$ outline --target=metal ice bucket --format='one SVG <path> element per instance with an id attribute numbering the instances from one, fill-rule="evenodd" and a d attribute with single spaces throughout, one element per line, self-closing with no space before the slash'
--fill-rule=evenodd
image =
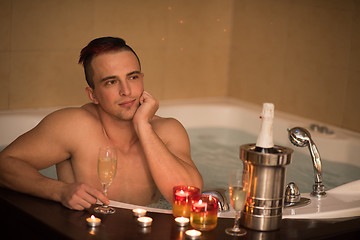
<path id="1" fill-rule="evenodd" d="M 284 198 L 286 171 L 285 166 L 291 163 L 291 161 L 293 150 L 282 146 L 274 146 L 278 153 L 264 153 L 254 152 L 255 144 L 246 144 L 241 146 L 240 147 L 240 158 L 243 162 L 244 170 L 244 176 L 248 178 L 249 190 L 245 205 L 241 216 L 241 225 L 247 228 L 260 231 L 269 231 L 279 229 L 282 217 L 282 213 Z"/>

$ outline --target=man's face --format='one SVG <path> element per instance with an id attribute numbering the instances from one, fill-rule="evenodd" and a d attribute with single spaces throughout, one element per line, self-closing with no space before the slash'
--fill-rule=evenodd
<path id="1" fill-rule="evenodd" d="M 140 72 L 140 67 L 136 56 L 130 51 L 117 51 L 113 52 L 105 53 L 94 57 L 91 63 L 91 67 L 93 73 L 92 77 L 94 84 L 93 94 L 94 98 L 93 102 L 99 105 L 103 111 L 121 120 L 131 120 L 133 117 L 139 105 L 139 99 L 143 92 L 143 73 Z"/>

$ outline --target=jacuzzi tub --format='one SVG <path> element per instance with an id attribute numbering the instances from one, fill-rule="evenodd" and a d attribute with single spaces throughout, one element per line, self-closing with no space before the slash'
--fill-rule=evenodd
<path id="1" fill-rule="evenodd" d="M 216 99 L 181 100 L 177 101 L 164 101 L 160 103 L 160 108 L 157 114 L 164 117 L 173 117 L 179 120 L 188 130 L 199 128 L 224 128 L 237 129 L 247 134 L 254 136 L 258 135 L 260 124 L 259 115 L 262 107 L 232 99 L 224 98 Z M 354 181 L 336 187 L 327 191 L 327 197 L 323 199 L 311 198 L 308 193 L 303 193 L 302 196 L 311 199 L 311 204 L 304 207 L 285 208 L 283 214 L 283 218 L 338 218 L 356 216 L 360 216 L 360 180 Z M 327 134 L 311 131 L 312 137 L 318 148 L 322 158 L 328 161 L 347 164 L 351 164 L 357 170 L 360 166 L 360 134 L 328 125 L 327 128 L 334 132 L 331 134 Z M 5 111 L 0 112 L 0 146 L 4 146 L 8 144 L 21 134 L 35 126 L 44 116 L 57 109 L 55 108 L 46 109 Z M 286 146 L 307 155 L 309 159 L 307 163 L 312 171 L 312 165 L 309 152 L 307 148 L 297 148 L 291 145 L 287 137 L 286 129 L 299 126 L 309 129 L 311 124 L 323 125 L 325 124 L 277 111 L 275 105 L 274 137 L 276 144 Z M 131 208 L 136 207 L 133 205 L 111 201 L 112 205 L 120 207 Z M 171 213 L 171 211 L 162 209 L 148 208 L 148 210 L 158 212 Z M 219 217 L 232 217 L 234 213 L 230 212 L 221 213 Z M 250 142 L 239 142 L 239 145 Z M 215 163 L 209 162 L 209 166 Z M 358 179 L 360 179 L 360 169 L 359 172 Z M 310 176 L 314 173 L 310 172 Z M 348 174 L 345 172 L 340 174 Z M 227 182 L 227 178 L 223 181 Z M 326 185 L 326 178 L 324 182 Z"/>

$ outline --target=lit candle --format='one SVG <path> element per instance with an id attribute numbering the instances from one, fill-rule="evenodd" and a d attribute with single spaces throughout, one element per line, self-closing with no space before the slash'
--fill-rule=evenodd
<path id="1" fill-rule="evenodd" d="M 147 211 L 144 209 L 137 208 L 132 210 L 135 217 L 141 217 L 145 216 Z"/>
<path id="2" fill-rule="evenodd" d="M 173 213 L 174 217 L 190 217 L 191 203 L 192 205 L 193 200 L 198 199 L 200 195 L 200 189 L 190 186 L 175 186 L 173 189 Z"/>
<path id="3" fill-rule="evenodd" d="M 200 200 L 197 201 L 193 203 L 191 210 L 190 217 L 190 223 L 192 227 L 198 230 L 204 231 L 208 231 L 213 229 L 216 227 L 217 223 L 218 205 L 218 199 L 210 195 L 202 195 Z"/>
<path id="4" fill-rule="evenodd" d="M 91 215 L 91 217 L 86 219 L 88 225 L 92 227 L 96 227 L 100 225 L 101 223 L 101 219 L 96 217 L 93 215 Z"/>
<path id="5" fill-rule="evenodd" d="M 143 227 L 147 227 L 151 226 L 153 219 L 150 217 L 139 217 L 137 220 L 140 226 Z"/>
<path id="6" fill-rule="evenodd" d="M 175 222 L 176 222 L 178 226 L 183 227 L 189 224 L 189 220 L 190 222 L 189 218 L 183 217 L 177 217 L 176 219 L 175 217 Z"/>
<path id="7" fill-rule="evenodd" d="M 193 204 L 193 208 L 197 209 L 195 210 L 199 212 L 207 211 L 207 203 L 202 201 L 203 200 L 200 200 L 194 203 Z"/>
<path id="8" fill-rule="evenodd" d="M 189 192 L 182 190 L 178 190 L 180 191 L 176 191 L 175 195 L 178 197 L 183 198 L 185 198 L 189 196 L 191 194 Z"/>
<path id="9" fill-rule="evenodd" d="M 202 234 L 200 231 L 196 230 L 192 229 L 194 230 L 187 230 L 185 233 L 187 238 L 190 239 L 194 240 L 196 239 L 200 239 L 200 237 Z"/>

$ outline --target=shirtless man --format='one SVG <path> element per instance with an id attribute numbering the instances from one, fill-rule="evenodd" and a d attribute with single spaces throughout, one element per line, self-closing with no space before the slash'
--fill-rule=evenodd
<path id="1" fill-rule="evenodd" d="M 141 71 L 140 62 L 136 54 L 122 39 L 107 37 L 93 40 L 81 51 L 80 61 L 84 66 L 86 79 L 89 85 L 86 90 L 91 102 L 81 107 L 62 109 L 48 115 L 33 129 L 18 138 L 0 153 L 0 184 L 5 187 L 36 196 L 57 201 L 71 209 L 82 210 L 96 203 L 97 199 L 109 205 L 109 199 L 134 204 L 145 205 L 158 201 L 160 193 L 170 202 L 172 198 L 172 188 L 176 185 L 190 185 L 202 188 L 202 177 L 191 159 L 188 135 L 183 127 L 177 120 L 170 118 L 163 118 L 155 115 L 158 108 L 158 101 L 144 90 L 143 79 L 144 75 Z M 99 146 L 114 145 L 118 151 L 117 173 L 109 189 L 108 198 L 103 195 L 97 173 L 97 157 Z M 48 179 L 37 171 L 55 164 L 57 168 L 58 180 Z"/>

